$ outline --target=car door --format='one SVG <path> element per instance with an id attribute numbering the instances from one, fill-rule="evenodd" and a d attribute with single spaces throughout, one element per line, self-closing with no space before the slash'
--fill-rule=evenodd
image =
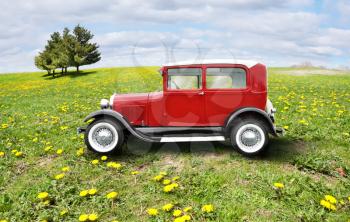
<path id="1" fill-rule="evenodd" d="M 164 119 L 163 126 L 202 126 L 205 112 L 204 103 L 203 80 L 203 72 L 201 66 L 195 67 L 179 67 L 169 68 L 165 71 L 164 92 Z"/>
<path id="2" fill-rule="evenodd" d="M 245 106 L 247 99 L 247 93 L 249 89 L 249 74 L 248 69 L 243 66 L 235 65 L 209 65 L 204 68 L 205 82 L 205 104 L 206 114 L 205 123 L 209 126 L 223 126 L 225 122 L 229 115 L 239 108 Z"/>

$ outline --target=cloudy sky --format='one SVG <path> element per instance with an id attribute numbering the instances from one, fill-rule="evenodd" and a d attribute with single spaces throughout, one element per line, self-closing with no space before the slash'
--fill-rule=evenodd
<path id="1" fill-rule="evenodd" d="M 252 59 L 260 61 L 270 66 L 286 66 L 308 61 L 316 65 L 322 65 L 330 67 L 350 66 L 350 0 L 210 0 L 206 1 L 196 0 L 150 0 L 144 1 L 124 0 L 1 0 L 0 5 L 1 10 L 0 19 L 0 72 L 32 71 L 36 69 L 33 63 L 33 58 L 44 46 L 51 32 L 62 30 L 65 27 L 72 28 L 78 23 L 90 29 L 95 35 L 94 40 L 99 44 L 103 59 L 92 67 L 101 67 L 145 65 L 159 65 L 167 62 L 203 58 L 223 58 Z"/>

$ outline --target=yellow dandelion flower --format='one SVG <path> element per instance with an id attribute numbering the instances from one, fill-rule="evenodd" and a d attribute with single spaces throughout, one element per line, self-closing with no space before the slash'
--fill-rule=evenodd
<path id="1" fill-rule="evenodd" d="M 176 176 L 171 179 L 174 181 L 176 181 L 180 179 L 180 177 L 178 176 Z"/>
<path id="2" fill-rule="evenodd" d="M 84 148 L 81 148 L 77 150 L 76 155 L 78 156 L 82 156 L 84 153 Z"/>
<path id="3" fill-rule="evenodd" d="M 8 222 L 8 220 L 3 219 L 1 220 L 0 221 L 1 222 Z"/>
<path id="4" fill-rule="evenodd" d="M 18 152 L 18 150 L 14 149 L 10 151 L 12 152 L 10 153 L 14 154 Z"/>
<path id="5" fill-rule="evenodd" d="M 119 169 L 123 166 L 119 163 L 113 162 L 108 162 L 107 165 L 107 167 L 117 169 Z"/>
<path id="6" fill-rule="evenodd" d="M 162 180 L 164 177 L 164 175 L 158 175 L 154 177 L 153 180 L 158 182 Z"/>
<path id="7" fill-rule="evenodd" d="M 103 161 L 105 161 L 109 158 L 106 156 L 102 156 L 101 159 Z"/>
<path id="8" fill-rule="evenodd" d="M 62 173 L 63 172 L 67 172 L 70 171 L 70 167 L 68 166 L 61 168 Z"/>
<path id="9" fill-rule="evenodd" d="M 89 189 L 88 192 L 89 195 L 95 195 L 97 192 L 97 190 L 93 188 L 91 189 Z"/>
<path id="10" fill-rule="evenodd" d="M 169 185 L 171 182 L 172 181 L 168 179 L 164 179 L 163 182 L 164 185 Z"/>
<path id="11" fill-rule="evenodd" d="M 48 199 L 44 201 L 43 204 L 46 205 L 50 205 L 50 200 Z"/>
<path id="12" fill-rule="evenodd" d="M 36 137 L 31 141 L 36 142 L 38 142 L 38 138 Z"/>
<path id="13" fill-rule="evenodd" d="M 349 195 L 348 200 L 350 203 L 350 197 Z"/>
<path id="14" fill-rule="evenodd" d="M 290 129 L 289 128 L 289 127 L 290 126 L 286 125 L 282 127 L 286 130 Z"/>
<path id="15" fill-rule="evenodd" d="M 46 152 L 50 151 L 53 147 L 52 146 L 48 146 L 44 148 L 45 153 Z"/>
<path id="16" fill-rule="evenodd" d="M 37 196 L 38 199 L 43 200 L 47 199 L 49 196 L 48 192 L 40 192 Z"/>
<path id="17" fill-rule="evenodd" d="M 58 149 L 56 152 L 56 154 L 61 155 L 63 153 L 63 149 Z"/>
<path id="18" fill-rule="evenodd" d="M 170 203 L 167 204 L 162 207 L 163 211 L 169 212 L 169 211 L 173 209 L 174 205 Z"/>
<path id="19" fill-rule="evenodd" d="M 321 200 L 320 202 L 320 206 L 321 205 L 325 208 L 329 210 L 337 211 L 336 210 L 336 209 L 335 205 L 334 205 L 329 202 L 325 200 Z"/>
<path id="20" fill-rule="evenodd" d="M 167 193 L 172 192 L 174 189 L 175 188 L 171 185 L 166 185 L 163 189 L 164 192 Z"/>
<path id="21" fill-rule="evenodd" d="M 154 208 L 151 208 L 147 209 L 147 212 L 149 216 L 157 216 L 158 214 L 158 210 Z"/>
<path id="22" fill-rule="evenodd" d="M 276 182 L 273 184 L 274 188 L 279 189 L 283 189 L 284 188 L 284 184 L 282 183 Z"/>
<path id="23" fill-rule="evenodd" d="M 85 214 L 81 214 L 79 217 L 79 221 L 83 222 L 88 220 L 89 219 L 89 215 Z"/>
<path id="24" fill-rule="evenodd" d="M 15 156 L 18 157 L 22 157 L 23 156 L 23 152 L 19 151 L 15 153 Z"/>
<path id="25" fill-rule="evenodd" d="M 185 220 L 183 221 L 190 221 L 191 220 L 191 216 L 189 215 L 184 215 L 181 217 Z"/>
<path id="26" fill-rule="evenodd" d="M 0 157 L 4 157 L 5 155 L 5 153 L 1 151 L 0 153 Z"/>
<path id="27" fill-rule="evenodd" d="M 90 214 L 88 217 L 89 221 L 94 221 L 98 220 L 98 215 L 96 214 Z"/>
<path id="28" fill-rule="evenodd" d="M 82 197 L 84 197 L 88 195 L 88 190 L 83 190 L 78 194 Z"/>
<path id="29" fill-rule="evenodd" d="M 69 126 L 62 126 L 59 128 L 63 131 L 69 128 L 67 127 Z"/>
<path id="30" fill-rule="evenodd" d="M 64 178 L 65 174 L 63 173 L 55 175 L 54 179 L 55 177 L 55 180 L 59 180 L 63 178 Z"/>
<path id="31" fill-rule="evenodd" d="M 214 211 L 214 206 L 210 204 L 205 204 L 207 205 L 203 205 L 201 211 L 202 209 L 202 212 L 206 213 L 210 213 Z"/>
<path id="32" fill-rule="evenodd" d="M 99 162 L 99 160 L 97 159 L 95 159 L 90 162 L 94 165 L 97 165 Z"/>
<path id="33" fill-rule="evenodd" d="M 337 202 L 336 198 L 331 195 L 325 195 L 324 199 L 325 197 L 325 201 L 326 200 L 332 204 L 338 203 Z"/>
<path id="34" fill-rule="evenodd" d="M 194 209 L 190 206 L 188 207 L 186 207 L 182 210 L 185 212 L 193 211 L 191 210 Z"/>
<path id="35" fill-rule="evenodd" d="M 178 217 L 182 215 L 182 211 L 177 209 L 178 210 L 174 210 L 173 213 L 174 218 L 175 217 Z"/>
<path id="36" fill-rule="evenodd" d="M 7 124 L 2 124 L 1 127 L 3 129 L 5 129 L 9 127 L 9 125 Z"/>
<path id="37" fill-rule="evenodd" d="M 65 209 L 61 211 L 60 212 L 60 216 L 64 216 L 69 212 Z"/>
<path id="38" fill-rule="evenodd" d="M 106 195 L 107 199 L 112 199 L 113 200 L 117 198 L 118 194 L 118 193 L 114 191 L 112 192 L 111 192 Z"/>
<path id="39" fill-rule="evenodd" d="M 132 171 L 131 174 L 134 175 L 138 175 L 139 173 L 139 171 Z"/>

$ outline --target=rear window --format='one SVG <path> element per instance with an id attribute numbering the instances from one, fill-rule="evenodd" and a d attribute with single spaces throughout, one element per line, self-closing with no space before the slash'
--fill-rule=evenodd
<path id="1" fill-rule="evenodd" d="M 211 89 L 239 89 L 246 88 L 246 72 L 244 69 L 240 68 L 207 68 L 206 73 L 206 88 Z"/>
<path id="2" fill-rule="evenodd" d="M 202 72 L 201 68 L 178 68 L 176 69 L 168 69 L 168 81 L 167 83 L 168 89 L 178 90 L 183 89 L 200 89 L 202 85 Z"/>

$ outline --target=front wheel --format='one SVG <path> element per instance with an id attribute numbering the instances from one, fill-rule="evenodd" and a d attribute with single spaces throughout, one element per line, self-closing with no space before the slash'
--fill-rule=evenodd
<path id="1" fill-rule="evenodd" d="M 254 156 L 260 154 L 266 150 L 268 143 L 269 138 L 268 133 L 263 123 L 257 120 L 253 119 L 244 119 L 232 127 L 231 135 L 230 137 L 232 145 L 237 148 L 239 152 L 247 156 Z"/>
<path id="2" fill-rule="evenodd" d="M 116 152 L 120 150 L 124 140 L 124 135 L 122 129 L 118 123 L 110 119 L 99 119 L 101 120 L 96 120 L 89 125 L 86 130 L 85 135 L 85 143 L 89 149 L 94 151 L 98 153 L 112 153 Z"/>

